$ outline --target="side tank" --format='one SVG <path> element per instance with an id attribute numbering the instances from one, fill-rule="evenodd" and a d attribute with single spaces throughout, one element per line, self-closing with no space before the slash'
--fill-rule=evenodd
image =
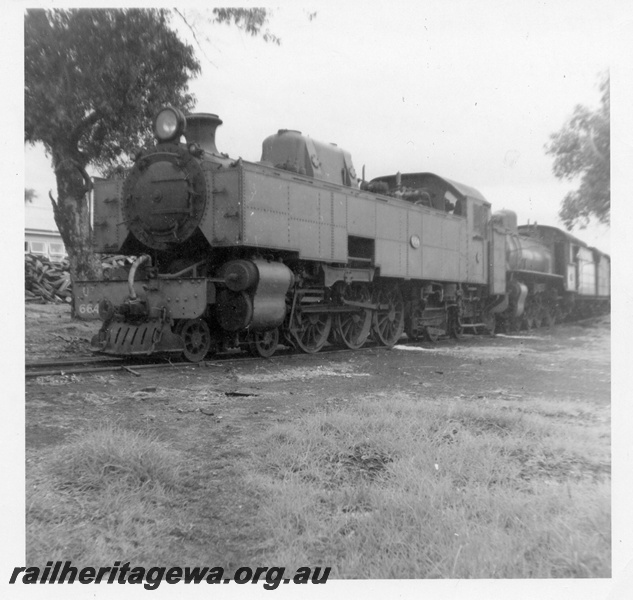
<path id="1" fill-rule="evenodd" d="M 261 162 L 282 169 L 294 172 L 327 182 L 350 187 L 357 187 L 358 183 L 355 170 L 353 166 L 350 153 L 333 144 L 323 143 L 303 135 L 299 131 L 282 129 L 277 133 L 266 138 L 263 143 Z"/>

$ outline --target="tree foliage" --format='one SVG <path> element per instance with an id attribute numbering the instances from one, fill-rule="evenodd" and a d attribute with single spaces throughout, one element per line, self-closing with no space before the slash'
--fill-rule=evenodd
<path id="1" fill-rule="evenodd" d="M 99 277 L 100 267 L 90 245 L 90 221 L 86 193 L 89 188 L 88 165 L 103 170 L 111 168 L 149 138 L 152 114 L 163 104 L 175 104 L 187 110 L 193 106 L 195 100 L 187 91 L 187 81 L 201 69 L 191 46 L 183 44 L 169 25 L 169 12 L 162 10 L 83 10 L 28 10 L 25 17 L 25 141 L 29 143 L 41 142 L 52 161 L 57 183 L 57 201 L 51 196 L 55 220 L 68 251 L 72 276 L 80 278 Z"/>
<path id="2" fill-rule="evenodd" d="M 209 63 L 214 64 L 206 54 L 203 42 L 211 43 L 211 40 L 207 32 L 208 26 L 216 24 L 232 25 L 254 37 L 260 36 L 263 41 L 277 45 L 281 45 L 281 39 L 266 28 L 269 21 L 270 9 L 260 8 L 247 9 L 243 8 L 214 8 L 210 10 L 206 8 L 192 8 L 187 9 L 173 9 L 192 34 L 194 40 L 203 56 Z M 310 19 L 316 16 L 316 12 Z"/>
<path id="3" fill-rule="evenodd" d="M 25 188 L 24 192 L 25 196 L 25 204 L 29 203 L 33 203 L 34 198 L 38 197 L 36 191 L 32 188 Z"/>
<path id="4" fill-rule="evenodd" d="M 201 70 L 192 46 L 182 41 L 170 24 L 171 11 L 156 9 L 82 9 L 78 10 L 27 10 L 25 18 L 25 143 L 41 142 L 52 161 L 57 183 L 57 201 L 51 196 L 55 220 L 68 251 L 72 278 L 94 278 L 100 275 L 99 261 L 94 257 L 90 243 L 90 216 L 85 196 L 90 184 L 86 169 L 89 165 L 103 174 L 111 172 L 150 140 L 152 117 L 162 105 L 171 104 L 189 112 L 196 101 L 188 91 L 188 81 Z M 231 24 L 249 33 L 278 44 L 280 40 L 264 28 L 267 22 L 267 9 L 213 9 L 211 22 Z"/>
<path id="5" fill-rule="evenodd" d="M 41 141 L 52 158 L 54 168 L 63 156 L 76 160 L 82 166 L 107 167 L 119 160 L 122 154 L 131 152 L 149 136 L 151 119 L 157 108 L 164 104 L 173 103 L 187 109 L 193 107 L 194 99 L 187 91 L 188 79 L 199 72 L 199 64 L 191 47 L 183 44 L 168 24 L 169 13 L 162 10 L 93 10 L 53 11 L 33 10 L 27 12 L 25 20 L 25 141 L 31 142 Z"/>
<path id="6" fill-rule="evenodd" d="M 273 34 L 267 29 L 263 29 L 268 21 L 268 10 L 264 8 L 255 8 L 251 9 L 239 8 L 215 8 L 212 10 L 213 16 L 213 22 L 220 23 L 232 24 L 241 29 L 252 36 L 261 36 L 264 41 L 280 45 L 281 41 L 280 38 Z"/>
<path id="7" fill-rule="evenodd" d="M 603 224 L 610 224 L 610 79 L 607 73 L 600 82 L 601 106 L 593 111 L 582 105 L 576 105 L 572 116 L 559 131 L 550 136 L 550 142 L 546 146 L 546 152 L 554 156 L 553 172 L 557 178 L 573 181 L 579 181 L 579 187 L 566 195 L 561 204 L 559 217 L 570 231 L 577 225 L 583 229 L 593 217 Z"/>

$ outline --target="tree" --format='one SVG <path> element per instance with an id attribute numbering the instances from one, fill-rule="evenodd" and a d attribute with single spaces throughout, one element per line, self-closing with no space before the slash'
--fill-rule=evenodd
<path id="1" fill-rule="evenodd" d="M 175 105 L 186 111 L 191 110 L 196 102 L 187 87 L 188 80 L 201 71 L 192 46 L 182 42 L 170 25 L 171 12 L 164 10 L 84 10 L 28 10 L 25 17 L 25 141 L 32 144 L 41 142 L 52 161 L 57 183 L 57 201 L 51 196 L 55 220 L 67 249 L 72 279 L 92 279 L 100 276 L 100 263 L 91 250 L 88 202 L 85 197 L 91 185 L 86 169 L 90 165 L 103 174 L 113 171 L 151 138 L 151 121 L 158 108 L 166 104 Z M 265 28 L 269 12 L 265 9 L 237 9 L 213 9 L 210 22 L 231 24 L 253 35 L 278 44 L 280 40 Z"/>
<path id="2" fill-rule="evenodd" d="M 220 24 L 233 25 L 253 37 L 260 36 L 263 40 L 277 45 L 281 45 L 281 39 L 264 27 L 268 24 L 268 18 L 272 11 L 264 8 L 254 8 L 250 9 L 240 8 L 216 8 L 210 9 L 205 8 L 201 9 L 191 9 L 185 10 L 173 9 L 190 31 L 203 56 L 213 64 L 208 58 L 204 50 L 201 40 L 210 42 L 210 38 L 201 29 L 209 25 Z M 310 20 L 316 17 L 316 12 L 308 16 Z"/>
<path id="3" fill-rule="evenodd" d="M 252 36 L 261 36 L 264 41 L 280 45 L 281 40 L 267 29 L 262 29 L 268 23 L 268 10 L 264 8 L 255 8 L 251 9 L 239 8 L 215 8 L 212 10 L 213 16 L 213 22 L 220 23 L 232 24 L 243 30 Z"/>
<path id="4" fill-rule="evenodd" d="M 24 198 L 25 204 L 34 202 L 33 201 L 35 197 L 36 199 L 37 195 L 37 194 L 35 190 L 31 188 L 25 188 L 25 200 Z"/>
<path id="5" fill-rule="evenodd" d="M 28 10 L 25 17 L 25 142 L 32 143 L 41 142 L 52 161 L 57 187 L 57 201 L 51 196 L 55 221 L 68 251 L 72 278 L 97 278 L 100 274 L 100 263 L 91 250 L 88 202 L 85 198 L 91 184 L 85 169 L 90 165 L 102 170 L 111 167 L 124 155 L 129 155 L 149 137 L 148 124 L 156 110 L 164 104 L 175 104 L 187 109 L 193 106 L 194 98 L 186 92 L 189 77 L 199 72 L 199 64 L 191 47 L 182 43 L 168 24 L 169 13 L 163 10 Z"/>
<path id="6" fill-rule="evenodd" d="M 608 72 L 600 81 L 601 106 L 593 111 L 583 105 L 577 105 L 572 116 L 559 131 L 550 136 L 550 142 L 546 147 L 546 152 L 554 156 L 553 172 L 558 179 L 579 180 L 579 189 L 568 193 L 562 201 L 559 216 L 569 231 L 577 225 L 581 228 L 586 227 L 592 217 L 601 223 L 610 224 L 610 78 Z"/>

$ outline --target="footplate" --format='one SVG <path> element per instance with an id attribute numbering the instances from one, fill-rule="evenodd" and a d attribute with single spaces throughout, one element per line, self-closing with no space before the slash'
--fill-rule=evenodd
<path id="1" fill-rule="evenodd" d="M 114 355 L 126 356 L 135 355 L 149 355 L 153 353 L 168 352 L 181 352 L 184 347 L 183 339 L 172 332 L 168 324 L 158 321 L 151 321 L 138 325 L 122 322 L 115 322 L 110 324 L 106 331 L 101 331 L 91 339 L 91 349 L 96 352 Z"/>

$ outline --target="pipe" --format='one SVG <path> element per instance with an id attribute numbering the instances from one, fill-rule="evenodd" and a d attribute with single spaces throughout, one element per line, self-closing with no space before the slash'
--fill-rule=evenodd
<path id="1" fill-rule="evenodd" d="M 134 262 L 130 270 L 128 278 L 129 296 L 130 300 L 136 300 L 136 293 L 134 287 L 134 280 L 137 269 L 145 262 L 150 261 L 151 263 L 151 258 L 148 254 L 144 254 L 137 258 Z"/>
<path id="2" fill-rule="evenodd" d="M 157 278 L 162 279 L 176 279 L 183 276 L 189 272 L 194 270 L 198 267 L 203 265 L 206 261 L 206 259 L 197 262 L 175 273 L 161 274 L 157 275 Z M 222 278 L 217 281 L 224 281 Z"/>

